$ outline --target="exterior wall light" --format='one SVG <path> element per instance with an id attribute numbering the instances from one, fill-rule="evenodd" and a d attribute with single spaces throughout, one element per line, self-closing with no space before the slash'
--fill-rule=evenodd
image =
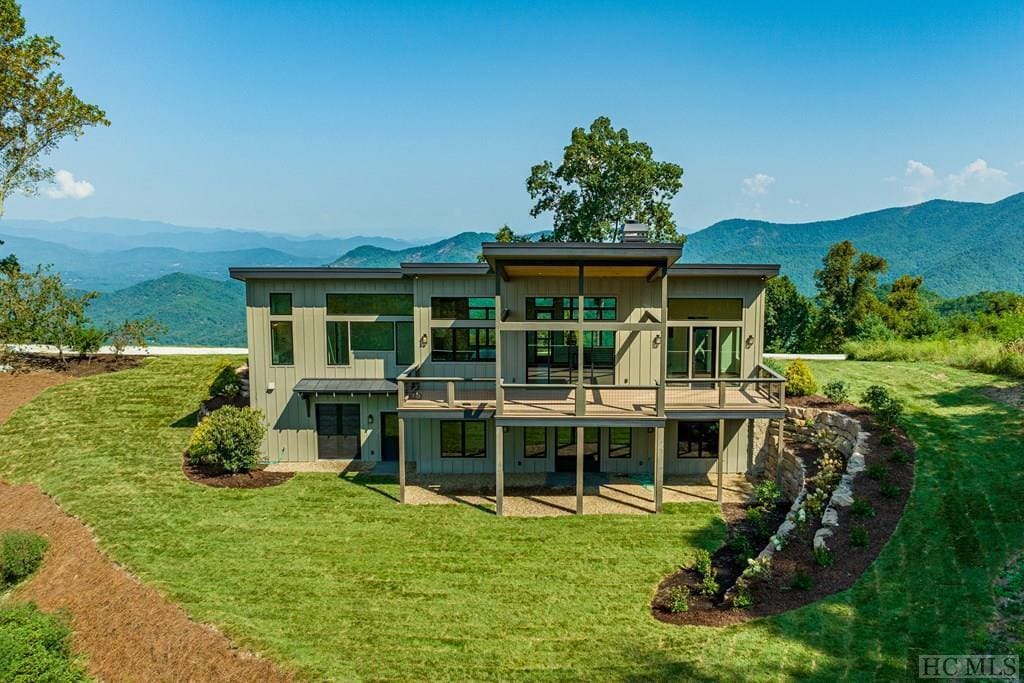
<path id="1" fill-rule="evenodd" d="M 373 425 L 374 423 L 374 418 L 372 414 L 368 414 L 367 419 L 367 424 L 369 425 Z"/>
<path id="2" fill-rule="evenodd" d="M 660 345 L 661 341 L 661 334 L 659 333 L 654 336 L 653 341 L 653 347 L 656 348 Z"/>
<path id="3" fill-rule="evenodd" d="M 424 333 L 421 337 L 419 341 L 419 344 L 421 348 L 423 348 L 427 347 L 428 343 L 428 338 L 427 334 Z"/>
<path id="4" fill-rule="evenodd" d="M 752 347 L 754 343 L 755 340 L 753 335 L 749 335 L 746 339 L 745 341 L 745 345 L 748 349 Z"/>

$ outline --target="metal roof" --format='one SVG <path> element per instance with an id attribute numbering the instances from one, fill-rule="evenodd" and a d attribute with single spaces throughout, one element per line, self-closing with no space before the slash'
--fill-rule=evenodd
<path id="1" fill-rule="evenodd" d="M 251 279 L 400 279 L 404 276 L 401 268 L 357 268 L 320 266 L 310 267 L 229 267 L 229 273 L 230 277 L 237 280 L 245 281 Z"/>
<path id="2" fill-rule="evenodd" d="M 496 260 L 507 261 L 582 261 L 586 263 L 601 262 L 658 261 L 666 265 L 673 265 L 682 254 L 682 245 L 673 243 L 630 242 L 626 243 L 557 242 L 508 243 L 486 242 L 482 244 L 482 254 L 493 267 Z"/>
<path id="3" fill-rule="evenodd" d="M 392 394 L 397 392 L 397 386 L 395 382 L 383 379 L 365 379 L 305 378 L 298 381 L 294 388 L 294 392 L 301 395 L 332 394 Z"/>
<path id="4" fill-rule="evenodd" d="M 727 276 L 759 276 L 768 278 L 777 276 L 780 270 L 780 264 L 712 264 L 708 263 L 702 264 L 696 263 L 692 264 L 676 264 L 669 269 L 669 277 Z"/>
<path id="5" fill-rule="evenodd" d="M 441 276 L 450 275 L 485 275 L 492 271 L 488 263 L 462 263 L 426 262 L 409 262 L 400 264 L 403 274 L 412 276 L 423 275 Z"/>

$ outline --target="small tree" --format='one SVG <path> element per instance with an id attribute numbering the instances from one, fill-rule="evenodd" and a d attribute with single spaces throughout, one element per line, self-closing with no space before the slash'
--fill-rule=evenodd
<path id="1" fill-rule="evenodd" d="M 877 310 L 879 304 L 875 291 L 877 287 L 877 275 L 886 271 L 887 263 L 884 259 L 865 252 L 858 252 L 851 242 L 845 241 L 831 246 L 823 260 L 823 267 L 814 273 L 820 307 L 816 323 L 816 336 L 821 347 L 830 350 L 839 349 L 843 342 L 856 336 L 868 315 Z"/>
<path id="2" fill-rule="evenodd" d="M 151 317 L 140 319 L 130 319 L 111 329 L 109 333 L 110 341 L 115 353 L 115 358 L 119 357 L 129 345 L 141 348 L 148 348 L 148 341 L 165 333 L 168 328 Z"/>
<path id="3" fill-rule="evenodd" d="M 810 332 L 813 321 L 814 307 L 810 299 L 802 295 L 788 276 L 780 276 L 768 281 L 766 287 L 765 332 L 765 350 L 772 353 L 790 353 L 808 350 Z"/>
<path id="4" fill-rule="evenodd" d="M 804 396 L 814 394 L 818 388 L 816 381 L 810 368 L 804 360 L 796 359 L 789 364 L 785 372 L 787 394 L 795 396 Z"/>

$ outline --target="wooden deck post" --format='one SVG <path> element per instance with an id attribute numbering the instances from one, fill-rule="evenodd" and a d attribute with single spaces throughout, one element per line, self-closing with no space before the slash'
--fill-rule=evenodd
<path id="1" fill-rule="evenodd" d="M 655 441 L 654 456 L 654 501 L 655 513 L 661 513 L 663 508 L 664 462 L 665 442 L 664 433 L 665 431 L 663 427 L 656 427 L 654 434 Z"/>
<path id="2" fill-rule="evenodd" d="M 398 458 L 399 480 L 399 502 L 403 504 L 406 502 L 406 449 L 405 426 L 405 419 L 399 415 L 398 420 Z"/>
<path id="3" fill-rule="evenodd" d="M 575 395 L 576 416 L 583 416 L 586 412 L 586 391 L 584 387 L 584 332 L 583 327 L 585 306 L 584 302 L 585 284 L 584 266 L 581 262 L 578 266 L 578 287 L 576 331 L 577 337 L 577 371 Z"/>
<path id="4" fill-rule="evenodd" d="M 722 503 L 724 498 L 723 487 L 724 463 L 725 427 L 725 420 L 721 418 L 718 422 L 718 448 L 717 471 L 717 502 Z"/>
<path id="5" fill-rule="evenodd" d="M 584 427 L 576 427 L 576 454 L 577 458 L 576 469 L 576 514 L 583 515 L 584 470 L 584 462 L 583 458 L 584 452 Z"/>
<path id="6" fill-rule="evenodd" d="M 661 324 L 660 365 L 658 387 L 656 401 L 656 414 L 660 417 L 664 416 L 666 403 L 667 385 L 668 341 L 669 332 L 668 317 L 668 275 L 667 268 L 663 268 L 661 274 Z"/>
<path id="7" fill-rule="evenodd" d="M 503 517 L 504 472 L 503 460 L 504 450 L 504 427 L 496 424 L 495 431 L 495 496 L 496 516 Z"/>

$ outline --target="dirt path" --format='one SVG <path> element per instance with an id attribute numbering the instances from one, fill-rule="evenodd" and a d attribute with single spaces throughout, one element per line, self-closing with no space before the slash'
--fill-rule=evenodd
<path id="1" fill-rule="evenodd" d="M 42 568 L 33 578 L 13 591 L 14 600 L 33 600 L 45 611 L 66 610 L 70 613 L 75 649 L 87 653 L 89 673 L 103 681 L 289 681 L 294 679 L 270 662 L 235 648 L 227 637 L 214 628 L 193 622 L 182 609 L 108 559 L 99 549 L 89 528 L 63 510 L 36 486 L 0 484 L 0 529 L 21 529 L 35 531 L 47 537 L 50 543 Z M 75 378 L 64 373 L 41 371 L 0 377 L 0 424 L 15 408 L 47 388 Z"/>

